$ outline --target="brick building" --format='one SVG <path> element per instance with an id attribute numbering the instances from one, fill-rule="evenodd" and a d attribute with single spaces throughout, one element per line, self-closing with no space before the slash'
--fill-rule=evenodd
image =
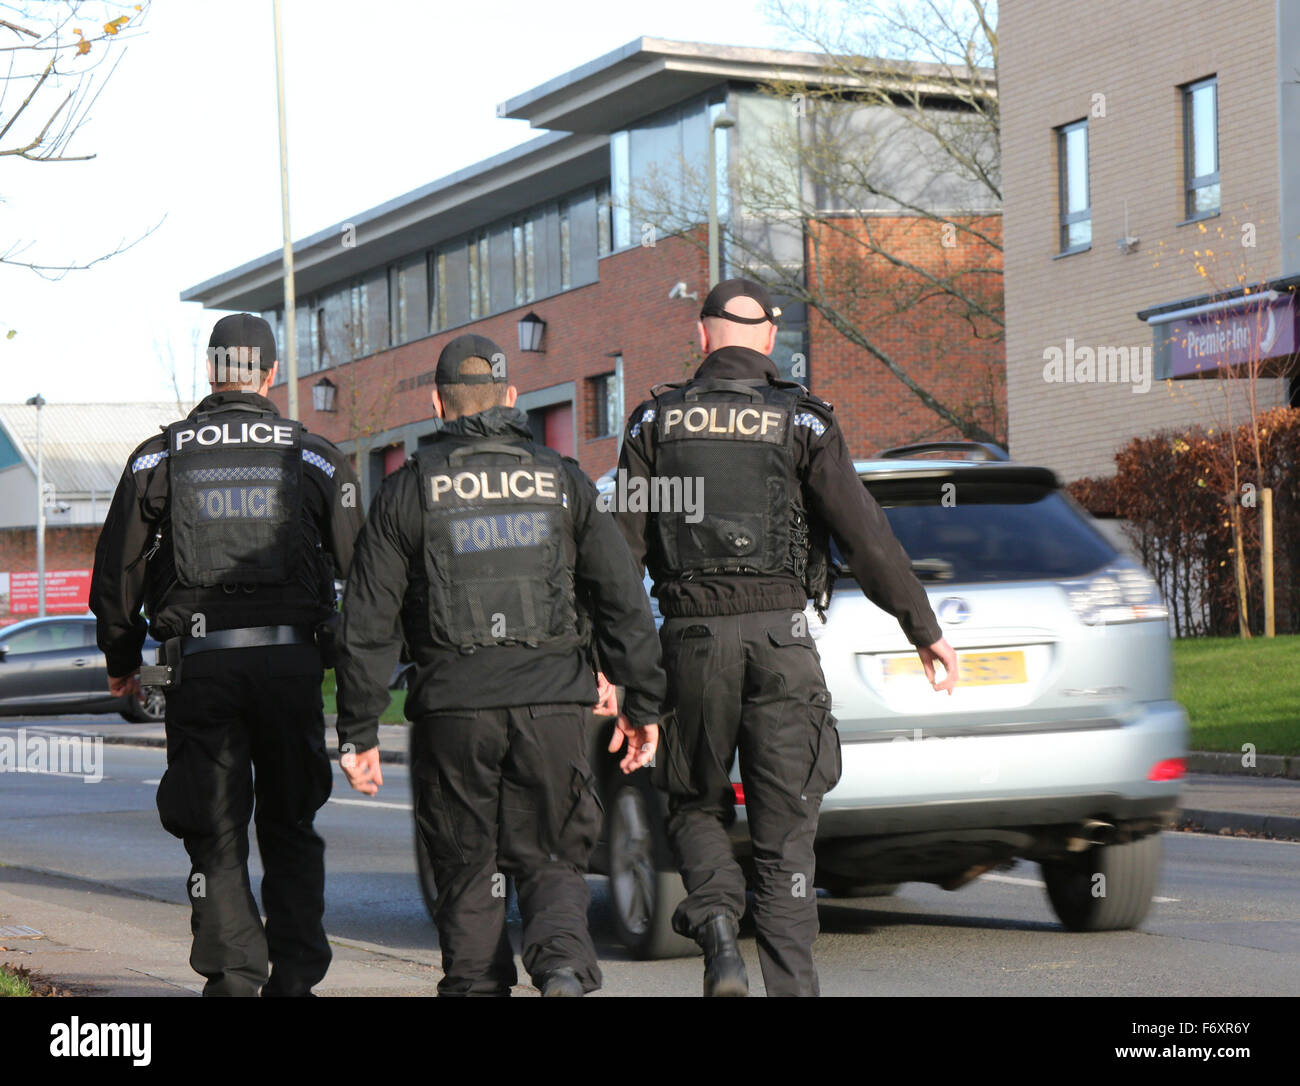
<path id="1" fill-rule="evenodd" d="M 815 83 L 826 75 L 822 58 L 813 54 L 690 44 L 642 38 L 504 103 L 498 115 L 525 120 L 547 133 L 295 243 L 300 416 L 309 428 L 332 439 L 353 456 L 367 493 L 435 430 L 428 394 L 438 353 L 451 337 L 469 330 L 487 335 L 505 348 L 521 400 L 539 437 L 596 475 L 614 466 L 625 417 L 655 383 L 686 377 L 701 360 L 694 325 L 708 282 L 702 214 L 680 214 L 671 230 L 637 216 L 635 195 L 646 178 L 669 176 L 690 208 L 707 203 L 702 181 L 713 138 L 721 219 L 732 226 L 744 215 L 739 163 L 771 139 L 774 98 L 761 89 L 776 80 Z M 854 452 L 864 455 L 888 444 L 954 433 L 873 358 L 787 297 L 774 361 L 836 406 Z M 900 319 L 867 303 L 860 317 L 908 374 L 955 402 L 987 402 L 990 426 L 1003 412 L 1001 341 L 933 302 Z M 280 254 L 276 251 L 186 290 L 180 296 L 211 309 L 262 312 L 284 339 Z M 912 230 L 922 251 L 950 268 L 978 258 L 969 247 L 947 252 L 935 243 L 933 221 L 884 206 L 847 205 L 842 198 L 825 206 L 826 215 L 870 214 L 876 227 Z M 941 191 L 942 213 L 975 216 L 998 236 L 1000 208 L 926 175 L 917 179 L 917 193 Z M 844 282 L 880 288 L 899 276 L 887 261 L 841 259 Z M 809 268 L 808 222 L 791 222 L 781 266 L 802 276 Z M 524 350 L 522 321 L 531 314 L 545 323 L 540 350 Z M 734 251 L 723 249 L 722 276 L 750 270 Z M 312 392 L 333 396 L 333 411 L 315 407 Z M 288 398 L 282 383 L 272 393 L 283 410 Z M 915 162 L 893 163 L 890 170 L 916 172 Z M 864 108 L 861 122 L 869 128 L 877 116 Z"/>
<path id="2" fill-rule="evenodd" d="M 1288 0 L 1228 4 L 1191 0 L 1176 5 L 1100 0 L 1083 12 L 1067 0 L 1022 0 L 1001 5 L 999 73 L 1004 197 L 1007 396 L 1011 449 L 1016 458 L 1049 464 L 1069 479 L 1114 474 L 1114 452 L 1132 437 L 1165 428 L 1222 427 L 1228 416 L 1228 382 L 1201 378 L 1219 375 L 1251 355 L 1266 362 L 1258 390 L 1260 409 L 1300 403 L 1294 370 L 1300 254 L 1300 6 Z M 1232 416 L 1239 424 L 1247 415 L 1239 397 Z"/>

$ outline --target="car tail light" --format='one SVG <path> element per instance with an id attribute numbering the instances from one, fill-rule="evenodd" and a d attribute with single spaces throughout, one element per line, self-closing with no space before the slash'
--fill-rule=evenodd
<path id="1" fill-rule="evenodd" d="M 1155 581 L 1141 565 L 1129 559 L 1122 559 L 1089 578 L 1061 582 L 1071 607 L 1080 621 L 1087 625 L 1100 625 L 1167 618 L 1168 611 Z"/>
<path id="2" fill-rule="evenodd" d="M 742 806 L 745 805 L 744 789 L 743 784 L 738 782 L 733 784 L 733 788 L 735 796 L 735 803 Z"/>
<path id="3" fill-rule="evenodd" d="M 1147 779 L 1153 781 L 1160 781 L 1182 779 L 1186 774 L 1186 763 L 1184 758 L 1173 758 L 1162 760 L 1154 764 L 1148 772 Z"/>

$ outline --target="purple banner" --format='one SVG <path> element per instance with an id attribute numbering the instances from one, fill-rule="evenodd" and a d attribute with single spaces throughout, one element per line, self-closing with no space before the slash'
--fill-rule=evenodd
<path id="1" fill-rule="evenodd" d="M 1295 295 L 1289 293 L 1270 302 L 1248 299 L 1233 308 L 1210 312 L 1169 323 L 1168 330 L 1172 377 L 1182 377 L 1288 355 L 1297 350 L 1297 340 Z"/>

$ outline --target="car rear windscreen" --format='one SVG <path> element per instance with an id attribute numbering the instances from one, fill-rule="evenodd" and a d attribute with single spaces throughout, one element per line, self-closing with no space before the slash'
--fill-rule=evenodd
<path id="1" fill-rule="evenodd" d="M 1073 578 L 1093 573 L 1114 559 L 1118 551 L 1059 492 L 1041 487 L 973 484 L 957 481 L 944 505 L 943 483 L 931 480 L 925 485 L 890 483 L 868 487 L 883 508 L 895 534 L 912 561 L 914 570 L 923 582 L 978 582 Z"/>

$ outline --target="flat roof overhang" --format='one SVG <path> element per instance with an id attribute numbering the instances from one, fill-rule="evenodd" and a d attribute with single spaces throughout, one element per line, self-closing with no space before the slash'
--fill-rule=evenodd
<path id="1" fill-rule="evenodd" d="M 500 104 L 496 110 L 499 117 L 527 120 L 534 128 L 593 133 L 618 131 L 651 114 L 729 81 L 753 84 L 792 83 L 850 88 L 863 82 L 861 78 L 828 67 L 826 56 L 818 53 L 681 42 L 642 37 Z M 918 78 L 933 80 L 933 93 L 940 96 L 953 95 L 952 71 L 937 64 L 903 64 L 855 57 L 851 63 L 855 72 L 873 65 L 886 82 L 893 72 L 907 72 L 909 85 Z M 996 93 L 991 71 L 984 74 L 988 93 Z"/>
<path id="2" fill-rule="evenodd" d="M 561 132 L 549 133 L 358 214 L 294 243 L 295 287 L 300 296 L 383 265 L 609 176 L 608 137 L 603 134 L 577 136 Z M 276 308 L 283 304 L 282 253 L 279 249 L 180 292 L 181 301 L 196 301 L 211 309 L 262 311 Z M 347 249 L 339 244 L 345 225 L 355 226 L 356 245 Z"/>

